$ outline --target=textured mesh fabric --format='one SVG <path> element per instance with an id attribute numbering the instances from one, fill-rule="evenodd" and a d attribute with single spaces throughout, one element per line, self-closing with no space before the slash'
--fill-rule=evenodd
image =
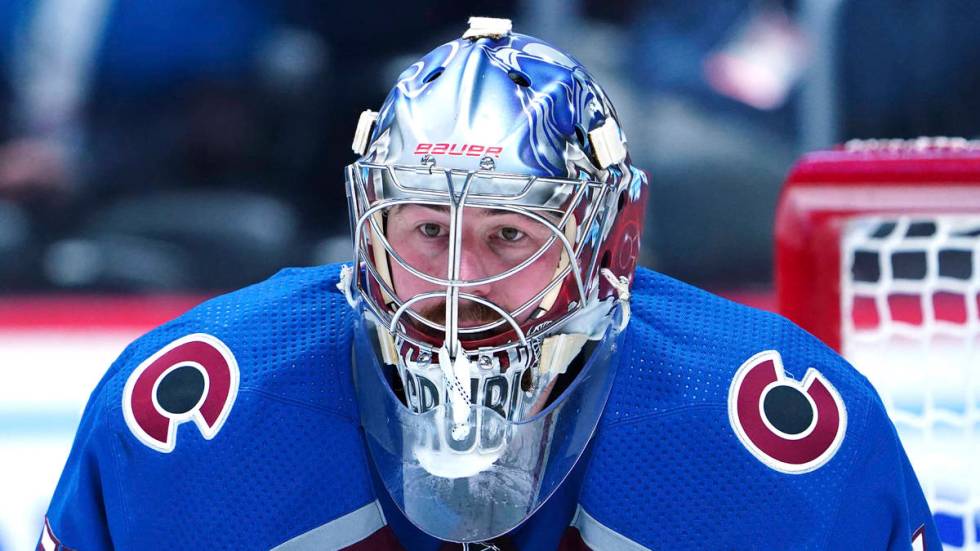
<path id="1" fill-rule="evenodd" d="M 352 314 L 343 297 L 335 287 L 339 271 L 337 265 L 314 269 L 286 269 L 266 281 L 205 302 L 182 316 L 144 336 L 131 346 L 135 355 L 142 359 L 177 337 L 196 332 L 214 334 L 226 342 L 238 358 L 242 376 L 241 385 L 242 390 L 253 388 L 316 408 L 323 409 L 357 422 L 357 414 L 350 380 L 349 357 L 336 352 L 350 349 L 349 327 Z M 120 396 L 127 379 L 123 376 L 111 378 L 108 392 Z"/>
<path id="2" fill-rule="evenodd" d="M 836 354 L 813 337 L 780 316 L 743 306 L 642 268 L 635 279 L 632 295 L 632 318 L 624 347 L 623 370 L 619 373 L 607 411 L 606 423 L 616 423 L 629 418 L 696 404 L 725 405 L 732 376 L 741 363 L 756 353 L 768 349 L 791 352 L 782 354 L 787 372 L 800 380 L 808 367 L 835 372 L 833 382 L 841 392 L 850 390 L 860 395 L 855 399 L 868 400 L 868 385 L 862 376 L 842 362 Z"/>

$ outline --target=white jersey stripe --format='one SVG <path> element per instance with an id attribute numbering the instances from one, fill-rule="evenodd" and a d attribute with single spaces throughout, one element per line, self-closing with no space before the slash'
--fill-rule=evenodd
<path id="1" fill-rule="evenodd" d="M 273 551 L 290 551 L 335 550 L 350 546 L 365 539 L 385 526 L 386 522 L 379 503 L 375 500 L 360 508 L 301 535 L 297 536 L 274 548 Z"/>
<path id="2" fill-rule="evenodd" d="M 648 548 L 618 533 L 601 523 L 584 510 L 579 504 L 571 523 L 579 532 L 582 539 L 590 548 L 605 551 L 650 551 Z"/>

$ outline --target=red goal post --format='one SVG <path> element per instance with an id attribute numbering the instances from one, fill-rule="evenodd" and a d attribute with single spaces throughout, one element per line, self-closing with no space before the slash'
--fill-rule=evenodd
<path id="1" fill-rule="evenodd" d="M 840 149 L 807 154 L 792 170 L 781 193 L 775 221 L 776 262 L 775 279 L 779 311 L 836 349 L 841 350 L 841 239 L 844 226 L 858 217 L 878 215 L 922 219 L 945 214 L 980 214 L 980 143 L 963 140 L 938 138 L 934 139 L 852 141 Z"/>
<path id="2" fill-rule="evenodd" d="M 776 291 L 779 311 L 839 351 L 875 385 L 898 430 L 928 498 L 947 549 L 980 549 L 980 390 L 980 143 L 957 139 L 853 141 L 836 150 L 806 154 L 792 170 L 783 189 L 776 212 Z"/>

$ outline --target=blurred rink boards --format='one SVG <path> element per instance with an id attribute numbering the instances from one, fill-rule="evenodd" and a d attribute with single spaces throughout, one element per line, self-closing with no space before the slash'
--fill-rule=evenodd
<path id="1" fill-rule="evenodd" d="M 0 298 L 0 551 L 33 549 L 39 537 L 45 512 L 71 447 L 73 437 L 89 395 L 109 366 L 130 342 L 141 334 L 199 302 L 200 298 L 178 297 L 121 299 L 101 297 L 81 298 Z"/>

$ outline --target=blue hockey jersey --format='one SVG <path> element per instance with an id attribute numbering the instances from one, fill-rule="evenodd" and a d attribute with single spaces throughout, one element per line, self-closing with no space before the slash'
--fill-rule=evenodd
<path id="1" fill-rule="evenodd" d="M 823 344 L 781 317 L 741 306 L 641 268 L 633 284 L 632 313 L 613 390 L 590 449 L 552 498 L 524 524 L 494 544 L 501 549 L 816 550 L 941 549 L 929 510 L 893 427 L 870 383 Z M 385 549 L 434 550 L 451 547 L 418 531 L 396 509 L 372 472 L 359 425 L 350 365 L 353 312 L 337 288 L 338 266 L 286 270 L 265 282 L 210 300 L 132 343 L 118 358 L 93 392 L 43 526 L 39 549 Z"/>

